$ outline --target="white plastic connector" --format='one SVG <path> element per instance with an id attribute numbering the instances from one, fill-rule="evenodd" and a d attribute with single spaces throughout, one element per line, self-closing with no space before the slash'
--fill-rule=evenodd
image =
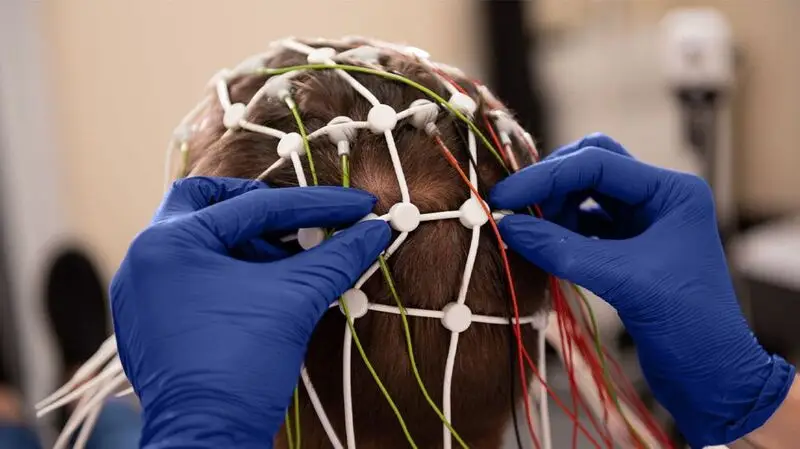
<path id="1" fill-rule="evenodd" d="M 370 46 L 360 46 L 353 49 L 348 50 L 339 54 L 339 58 L 345 58 L 354 59 L 366 63 L 378 63 L 381 52 L 380 49 Z"/>
<path id="2" fill-rule="evenodd" d="M 356 129 L 351 127 L 342 126 L 338 126 L 331 129 L 327 132 L 328 137 L 332 143 L 337 144 L 344 142 L 348 142 L 353 140 L 356 134 Z M 331 120 L 327 125 L 341 125 L 354 122 L 351 118 L 344 116 L 338 116 Z"/>
<path id="3" fill-rule="evenodd" d="M 179 142 L 185 142 L 189 140 L 191 136 L 192 132 L 191 127 L 187 124 L 180 124 L 173 132 L 173 138 Z"/>
<path id="4" fill-rule="evenodd" d="M 413 46 L 409 46 L 404 49 L 404 53 L 417 58 L 425 60 L 430 59 L 430 53 L 422 49 Z"/>
<path id="5" fill-rule="evenodd" d="M 230 75 L 230 70 L 224 68 L 215 73 L 208 81 L 207 86 L 212 88 L 216 86 L 219 81 L 223 79 L 227 79 Z"/>
<path id="6" fill-rule="evenodd" d="M 467 116 L 472 117 L 477 109 L 477 105 L 473 99 L 466 94 L 459 92 L 455 92 L 450 98 L 448 102 L 452 107 Z"/>
<path id="7" fill-rule="evenodd" d="M 347 307 L 349 314 L 352 319 L 356 319 L 364 316 L 368 312 L 369 303 L 367 295 L 361 289 L 350 289 L 345 291 L 340 299 L 340 309 L 344 315 L 344 310 L 341 305 L 343 302 Z"/>
<path id="8" fill-rule="evenodd" d="M 370 128 L 374 133 L 379 134 L 393 130 L 397 122 L 397 114 L 393 108 L 384 104 L 379 104 L 372 107 L 369 112 L 367 119 Z"/>
<path id="9" fill-rule="evenodd" d="M 502 113 L 497 115 L 495 123 L 497 127 L 497 131 L 500 133 L 511 134 L 516 130 L 515 122 L 506 114 Z"/>
<path id="10" fill-rule="evenodd" d="M 545 310 L 546 311 L 541 311 L 535 315 L 533 317 L 531 324 L 533 328 L 539 331 L 545 331 L 549 323 L 549 312 Z"/>
<path id="11" fill-rule="evenodd" d="M 420 211 L 416 206 L 410 203 L 397 203 L 390 208 L 389 213 L 389 223 L 395 231 L 404 232 L 410 232 L 416 229 L 420 223 Z"/>
<path id="12" fill-rule="evenodd" d="M 287 72 L 289 73 L 273 76 L 267 80 L 264 87 L 266 95 L 272 98 L 276 98 L 282 100 L 289 96 L 291 85 L 291 76 L 292 72 Z"/>
<path id="13" fill-rule="evenodd" d="M 233 69 L 234 74 L 248 74 L 253 73 L 263 68 L 264 68 L 264 58 L 260 55 L 256 55 L 256 56 L 248 58 L 243 61 Z"/>
<path id="14" fill-rule="evenodd" d="M 427 124 L 435 122 L 438 116 L 439 106 L 426 99 L 418 99 L 411 103 L 410 108 L 414 108 L 422 106 L 426 106 L 424 108 L 417 111 L 411 117 L 411 122 L 413 126 L 419 129 L 424 129 Z"/>
<path id="15" fill-rule="evenodd" d="M 504 218 L 507 216 L 512 215 L 515 213 L 511 210 L 507 210 L 503 209 L 505 210 L 498 210 L 493 212 L 492 215 L 493 219 L 498 223 Z"/>
<path id="16" fill-rule="evenodd" d="M 474 198 L 470 198 L 462 204 L 462 205 L 459 209 L 460 214 L 459 219 L 462 225 L 469 229 L 472 229 L 483 225 L 488 221 L 488 217 L 478 199 Z"/>
<path id="17" fill-rule="evenodd" d="M 332 59 L 337 53 L 335 49 L 328 47 L 320 47 L 322 48 L 317 48 L 307 55 L 307 59 L 308 63 L 313 64 L 326 64 L 332 61 Z"/>
<path id="18" fill-rule="evenodd" d="M 285 135 L 281 138 L 278 144 L 277 149 L 278 154 L 281 158 L 288 159 L 290 158 L 292 153 L 302 154 L 303 150 L 303 140 L 301 135 L 293 132 Z"/>
<path id="19" fill-rule="evenodd" d="M 305 250 L 307 250 L 317 246 L 323 242 L 325 238 L 325 233 L 323 229 L 319 228 L 302 228 L 298 230 L 297 237 L 298 244 Z"/>
<path id="20" fill-rule="evenodd" d="M 377 214 L 373 213 L 370 213 L 364 217 L 357 222 L 360 223 L 365 221 L 374 220 L 380 219 L 380 218 Z"/>
<path id="21" fill-rule="evenodd" d="M 224 111 L 223 122 L 224 126 L 228 129 L 236 129 L 240 127 L 240 122 L 244 119 L 246 111 L 246 105 L 242 103 L 234 103 Z"/>
<path id="22" fill-rule="evenodd" d="M 442 311 L 444 314 L 441 320 L 444 327 L 452 332 L 459 333 L 463 332 L 471 325 L 472 319 L 472 312 L 466 305 L 457 303 L 449 303 L 444 307 Z"/>

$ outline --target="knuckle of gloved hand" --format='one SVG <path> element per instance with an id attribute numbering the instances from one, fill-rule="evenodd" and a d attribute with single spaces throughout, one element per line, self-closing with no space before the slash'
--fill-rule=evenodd
<path id="1" fill-rule="evenodd" d="M 613 138 L 606 134 L 601 132 L 594 132 L 584 137 L 581 142 L 581 147 L 597 147 L 612 151 L 622 151 L 623 149 L 622 145 Z"/>
<path id="2" fill-rule="evenodd" d="M 126 258 L 131 264 L 140 264 L 151 265 L 162 259 L 163 259 L 164 245 L 169 240 L 167 235 L 169 231 L 165 226 L 157 225 L 153 225 L 143 231 L 135 237 L 129 248 Z"/>
<path id="3" fill-rule="evenodd" d="M 712 201 L 713 197 L 713 193 L 710 186 L 706 180 L 699 176 L 693 174 L 683 173 L 679 176 L 679 181 L 686 192 L 696 199 Z"/>

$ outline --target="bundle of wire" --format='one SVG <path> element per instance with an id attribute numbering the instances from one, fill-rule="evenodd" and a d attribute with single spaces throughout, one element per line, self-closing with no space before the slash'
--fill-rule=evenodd
<path id="1" fill-rule="evenodd" d="M 299 186 L 309 185 L 300 157 L 307 158 L 312 186 L 318 183 L 309 142 L 327 136 L 338 147 L 344 188 L 350 186 L 349 141 L 357 130 L 366 128 L 385 136 L 402 198 L 386 215 L 365 217 L 388 221 L 399 234 L 383 254 L 336 304 L 346 318 L 343 349 L 344 439 L 334 430 L 307 370 L 301 369 L 301 381 L 333 448 L 356 448 L 351 375 L 353 345 L 394 413 L 410 447 L 418 448 L 390 394 L 371 364 L 353 323 L 369 311 L 398 315 L 402 321 L 411 371 L 426 401 L 442 422 L 442 448 L 451 449 L 454 439 L 460 447 L 467 447 L 452 419 L 451 385 L 459 337 L 474 322 L 511 327 L 514 343 L 513 365 L 517 371 L 523 398 L 528 437 L 535 448 L 552 449 L 549 402 L 553 401 L 573 421 L 572 448 L 582 439 L 597 448 L 628 447 L 671 447 L 668 439 L 647 410 L 617 364 L 600 343 L 594 315 L 582 289 L 550 276 L 549 282 L 552 310 L 521 317 L 507 255 L 496 223 L 511 211 L 492 211 L 479 193 L 477 172 L 473 163 L 465 172 L 440 135 L 435 121 L 441 110 L 467 125 L 469 157 L 477 162 L 479 142 L 509 174 L 521 168 L 510 146 L 522 145 L 535 162 L 539 158 L 533 139 L 502 109 L 489 110 L 476 117 L 476 103 L 452 77 L 464 77 L 457 69 L 431 61 L 423 50 L 364 38 L 348 38 L 335 43 L 350 50 L 339 53 L 329 46 L 314 46 L 291 38 L 273 43 L 273 50 L 291 50 L 307 56 L 308 64 L 278 68 L 265 68 L 262 63 L 271 53 L 258 54 L 245 60 L 234 69 L 221 71 L 210 82 L 224 111 L 223 121 L 228 133 L 244 131 L 264 134 L 279 139 L 278 152 L 281 157 L 257 178 L 264 180 L 287 163 L 293 166 Z M 440 311 L 404 307 L 386 262 L 422 221 L 458 219 L 473 233 L 458 299 Z M 459 210 L 421 214 L 411 201 L 391 130 L 399 120 L 407 120 L 430 137 L 469 190 L 470 197 Z M 107 397 L 132 394 L 118 357 L 113 335 L 70 381 L 36 406 L 40 417 L 73 401 L 79 401 L 54 447 L 65 448 L 77 431 L 74 447 L 83 447 Z M 296 74 L 310 71 L 334 71 L 372 105 L 367 121 L 358 121 L 339 116 L 327 125 L 308 134 L 291 94 L 291 81 Z M 471 272 L 476 258 L 479 232 L 487 224 L 496 238 L 507 280 L 511 317 L 474 315 L 465 304 Z M 436 404 L 429 394 L 417 368 L 407 316 L 441 320 L 451 334 L 445 367 L 441 404 Z M 350 73 L 365 74 L 408 85 L 422 92 L 428 99 L 414 101 L 406 110 L 396 112 L 358 82 Z M 451 95 L 448 100 L 397 72 L 385 70 L 378 62 L 380 54 L 389 52 L 411 56 L 430 69 Z M 181 166 L 176 176 L 187 176 L 189 140 L 210 100 L 206 99 L 191 111 L 178 126 L 168 148 L 165 172 L 166 183 L 172 180 L 175 154 L 180 154 Z M 287 132 L 247 121 L 248 110 L 265 95 L 280 99 L 292 112 L 298 132 Z M 565 401 L 548 387 L 545 365 L 545 345 L 553 346 L 563 363 L 572 393 Z M 227 82 L 237 76 L 255 73 L 269 76 L 249 104 L 231 103 Z M 395 306 L 371 303 L 359 288 L 379 270 L 394 299 Z M 290 449 L 303 447 L 297 390 L 286 416 L 286 438 Z M 306 249 L 320 243 L 329 233 L 319 229 L 302 229 L 293 237 Z M 539 329 L 536 363 L 522 341 L 522 325 Z M 488 104 L 498 104 L 486 87 L 475 80 L 472 86 Z M 487 137 L 475 124 L 479 119 L 489 132 Z M 525 381 L 531 372 L 534 376 L 533 386 Z M 518 428 L 516 434 L 518 446 L 523 446 Z M 535 205 L 529 212 L 541 215 Z"/>

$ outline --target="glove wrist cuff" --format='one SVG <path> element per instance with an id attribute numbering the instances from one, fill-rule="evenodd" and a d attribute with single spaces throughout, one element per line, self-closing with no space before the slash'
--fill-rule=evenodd
<path id="1" fill-rule="evenodd" d="M 749 434 L 764 425 L 770 419 L 786 398 L 794 380 L 796 372 L 796 368 L 779 356 L 772 355 L 772 369 L 751 409 L 743 418 L 727 427 L 725 434 L 727 443 L 737 440 Z"/>

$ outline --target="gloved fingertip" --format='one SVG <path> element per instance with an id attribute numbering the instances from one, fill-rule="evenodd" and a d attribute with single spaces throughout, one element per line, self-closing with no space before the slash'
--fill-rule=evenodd
<path id="1" fill-rule="evenodd" d="M 367 191 L 355 188 L 347 188 L 335 186 L 315 186 L 313 187 L 307 187 L 307 189 L 312 189 L 318 192 L 329 192 L 335 195 L 340 195 L 358 200 L 362 200 L 370 203 L 371 206 L 374 206 L 378 200 L 376 196 Z"/>
<path id="2" fill-rule="evenodd" d="M 498 222 L 498 229 L 504 238 L 508 235 L 510 236 L 514 233 L 533 225 L 534 226 L 542 219 L 526 214 L 514 214 L 505 217 Z"/>
<path id="3" fill-rule="evenodd" d="M 392 234 L 391 229 L 387 222 L 380 220 L 365 220 L 337 234 L 336 238 L 343 239 L 350 241 L 359 240 L 364 242 L 364 247 L 365 251 L 364 255 L 365 259 L 369 259 L 369 263 L 375 260 L 380 253 L 387 247 L 391 239 Z"/>

